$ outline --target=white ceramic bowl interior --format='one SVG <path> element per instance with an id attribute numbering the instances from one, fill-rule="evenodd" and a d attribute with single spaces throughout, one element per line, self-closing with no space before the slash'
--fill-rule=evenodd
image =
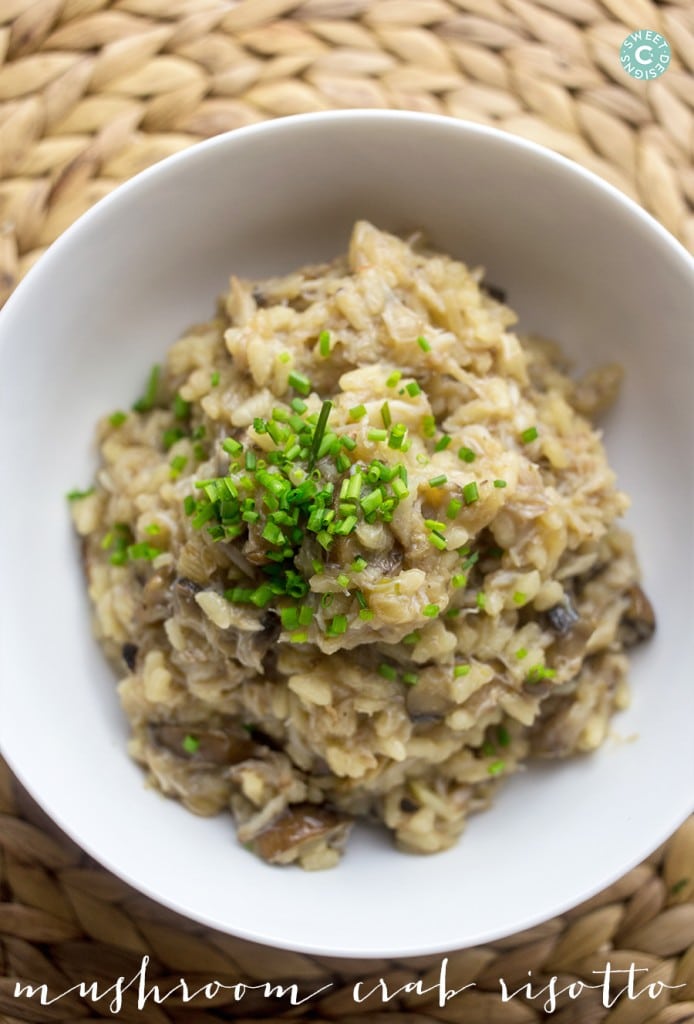
<path id="1" fill-rule="evenodd" d="M 164 162 L 120 188 L 66 232 L 30 273 L 0 317 L 2 548 L 0 676 L 1 748 L 25 785 L 63 828 L 107 867 L 156 899 L 204 923 L 273 945 L 345 956 L 422 954 L 480 943 L 524 928 L 566 909 L 619 876 L 664 840 L 691 809 L 694 750 L 687 728 L 694 715 L 691 658 L 686 641 L 692 629 L 692 323 L 694 319 L 694 271 L 690 257 L 664 230 L 617 192 L 565 160 L 506 134 L 441 118 L 393 112 L 348 112 L 286 119 L 221 136 Z M 473 819 L 459 847 L 428 859 L 397 853 L 383 833 L 358 826 L 343 862 L 335 871 L 314 874 L 265 866 L 237 844 L 230 819 L 202 820 L 143 786 L 143 776 L 124 751 L 127 733 L 111 673 L 90 633 L 89 609 L 64 494 L 91 479 L 93 424 L 103 412 L 125 406 L 137 395 L 149 368 L 189 323 L 209 317 L 230 273 L 267 276 L 344 251 L 352 222 L 359 217 L 400 232 L 423 227 L 434 244 L 488 270 L 488 280 L 504 287 L 525 328 L 559 339 L 580 367 L 617 359 L 627 368 L 626 385 L 605 430 L 610 457 L 634 503 L 629 516 L 659 623 L 656 638 L 633 656 L 633 706 L 614 720 L 614 737 L 594 756 L 531 769 L 508 782 L 492 810 Z"/>

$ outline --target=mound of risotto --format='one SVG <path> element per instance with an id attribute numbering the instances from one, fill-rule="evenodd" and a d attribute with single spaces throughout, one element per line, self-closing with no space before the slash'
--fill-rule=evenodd
<path id="1" fill-rule="evenodd" d="M 478 271 L 424 247 L 418 237 L 405 241 L 359 222 L 345 258 L 261 282 L 233 278 L 214 319 L 187 332 L 152 371 L 144 393 L 129 412 L 114 411 L 97 426 L 101 463 L 91 491 L 71 494 L 74 522 L 81 537 L 97 637 L 121 675 L 119 694 L 132 730 L 130 751 L 155 787 L 199 815 L 231 811 L 240 842 L 268 862 L 321 869 L 337 863 L 355 818 L 378 820 L 403 850 L 429 854 L 454 845 L 470 813 L 487 806 L 499 782 L 534 757 L 558 758 L 593 750 L 606 739 L 611 713 L 627 704 L 627 647 L 652 634 L 654 614 L 642 590 L 630 536 L 615 524 L 626 506 L 590 418 L 614 399 L 621 374 L 611 365 L 574 381 L 555 344 L 511 332 L 515 317 Z"/>

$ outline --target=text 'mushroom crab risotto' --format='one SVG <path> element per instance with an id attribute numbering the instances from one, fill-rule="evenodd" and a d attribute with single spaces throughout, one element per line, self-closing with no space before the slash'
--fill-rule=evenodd
<path id="1" fill-rule="evenodd" d="M 572 381 L 554 344 L 513 334 L 514 314 L 464 264 L 361 223 L 354 227 L 347 257 L 263 282 L 233 279 L 214 320 L 188 331 L 152 372 L 144 395 L 129 413 L 115 412 L 98 424 L 101 464 L 93 490 L 70 496 L 84 555 L 97 636 L 123 678 L 118 690 L 133 731 L 129 749 L 157 788 L 202 815 L 230 809 L 241 841 L 267 861 L 320 869 L 337 863 L 354 817 L 368 816 L 383 823 L 403 850 L 432 853 L 454 844 L 470 812 L 486 806 L 497 784 L 531 757 L 561 757 L 594 749 L 605 740 L 611 714 L 627 702 L 625 648 L 653 632 L 653 612 L 641 588 L 630 536 L 615 524 L 626 506 L 589 418 L 613 399 L 620 379 L 614 366 Z"/>

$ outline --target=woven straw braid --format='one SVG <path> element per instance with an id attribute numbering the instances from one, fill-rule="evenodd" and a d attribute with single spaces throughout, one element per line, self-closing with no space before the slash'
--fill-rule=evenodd
<path id="1" fill-rule="evenodd" d="M 635 0 L 240 0 L 0 0 L 0 303 L 49 244 L 88 207 L 132 174 L 202 138 L 271 117 L 329 108 L 388 107 L 429 111 L 489 123 L 547 145 L 590 168 L 640 202 L 689 247 L 694 249 L 694 130 L 694 2 Z M 331 982 L 329 992 L 286 1016 L 328 1022 L 387 1024 L 532 1024 L 547 1019 L 559 1024 L 680 1024 L 694 1021 L 694 818 L 649 860 L 588 903 L 531 931 L 485 947 L 450 954 L 449 979 L 456 985 L 475 982 L 476 988 L 439 1008 L 436 996 L 402 995 L 387 1005 L 354 1002 L 352 984 L 386 977 L 390 991 L 421 976 L 425 988 L 438 976 L 440 956 L 397 962 L 332 960 L 273 950 L 210 931 L 177 916 L 142 897 L 89 860 L 29 801 L 0 760 L 0 1024 L 102 1021 L 109 1010 L 73 996 L 47 1007 L 13 997 L 15 979 L 48 984 L 56 994 L 83 980 L 131 977 L 149 955 L 148 979 L 168 991 L 183 974 L 192 988 L 212 980 L 294 982 L 307 992 Z M 648 980 L 683 986 L 652 1000 L 623 1000 L 607 1011 L 597 993 L 585 993 L 548 1016 L 537 1001 L 500 1002 L 499 977 L 519 986 L 531 970 L 537 986 L 557 974 L 560 986 L 603 969 L 608 959 L 615 968 L 649 968 Z M 173 998 L 141 1011 L 127 1001 L 117 1020 L 161 1024 L 284 1019 L 285 1009 L 257 994 L 236 1005 L 228 997 L 185 1005 Z M 631 80 L 619 67 L 618 48 L 630 29 L 659 29 L 673 45 L 673 65 L 660 80 L 646 84 Z"/>
<path id="2" fill-rule="evenodd" d="M 264 982 L 296 984 L 304 995 L 331 983 L 332 987 L 302 1008 L 301 1019 L 349 1024 L 434 1024 L 439 1021 L 472 1024 L 531 1024 L 550 1019 L 557 1024 L 682 1024 L 694 1021 L 694 818 L 690 819 L 665 847 L 598 896 L 564 916 L 491 945 L 449 954 L 448 979 L 453 987 L 474 982 L 476 987 L 439 1008 L 437 993 L 401 995 L 385 1008 L 373 1000 L 358 1004 L 353 997 L 353 984 L 359 979 L 367 992 L 384 976 L 391 990 L 422 977 L 426 988 L 439 980 L 441 957 L 419 957 L 397 962 L 335 960 L 270 949 L 205 929 L 149 901 L 95 865 L 44 816 L 15 783 L 0 760 L 0 882 L 4 899 L 0 904 L 0 1022 L 30 1021 L 34 1024 L 88 1023 L 98 1017 L 92 1004 L 73 995 L 46 1007 L 13 996 L 16 979 L 47 984 L 52 994 L 59 994 L 82 981 L 99 980 L 105 989 L 120 976 L 130 979 L 148 954 L 147 980 L 168 992 L 183 975 L 192 990 L 216 979 L 226 984 Z M 608 960 L 614 969 L 648 968 L 647 982 L 659 980 L 684 987 L 664 992 L 656 999 L 620 1000 L 608 1011 L 599 992 L 584 992 L 574 1002 L 565 997 L 551 1016 L 530 1000 L 501 1001 L 499 979 L 516 989 L 532 974 L 537 989 L 556 974 L 561 987 L 579 979 L 595 982 L 594 970 L 603 971 Z M 239 1005 L 228 992 L 211 1001 L 200 998 L 186 1006 L 176 997 L 140 1010 L 128 996 L 117 1020 L 150 1024 L 212 1024 L 216 1021 L 270 1020 L 296 1018 L 297 1012 L 260 993 L 248 993 Z M 101 1002 L 99 1013 L 109 1016 Z"/>
<path id="3" fill-rule="evenodd" d="M 338 107 L 392 107 L 435 112 L 495 125 L 546 145 L 580 162 L 637 199 L 686 245 L 694 248 L 694 129 L 694 4 L 689 0 L 658 4 L 647 0 L 449 0 L 240 0 L 0 0 L 0 301 L 39 255 L 76 217 L 125 178 L 200 139 L 270 117 Z M 618 64 L 619 45 L 628 32 L 641 26 L 662 31 L 673 45 L 673 64 L 661 79 L 649 83 L 632 80 Z"/>

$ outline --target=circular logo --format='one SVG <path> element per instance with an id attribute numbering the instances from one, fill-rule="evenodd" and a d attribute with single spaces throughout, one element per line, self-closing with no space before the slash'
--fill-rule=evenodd
<path id="1" fill-rule="evenodd" d="M 630 33 L 623 41 L 620 51 L 620 61 L 624 69 L 632 78 L 640 80 L 651 80 L 659 77 L 668 69 L 671 59 L 671 48 L 666 38 L 654 30 L 642 29 Z"/>

